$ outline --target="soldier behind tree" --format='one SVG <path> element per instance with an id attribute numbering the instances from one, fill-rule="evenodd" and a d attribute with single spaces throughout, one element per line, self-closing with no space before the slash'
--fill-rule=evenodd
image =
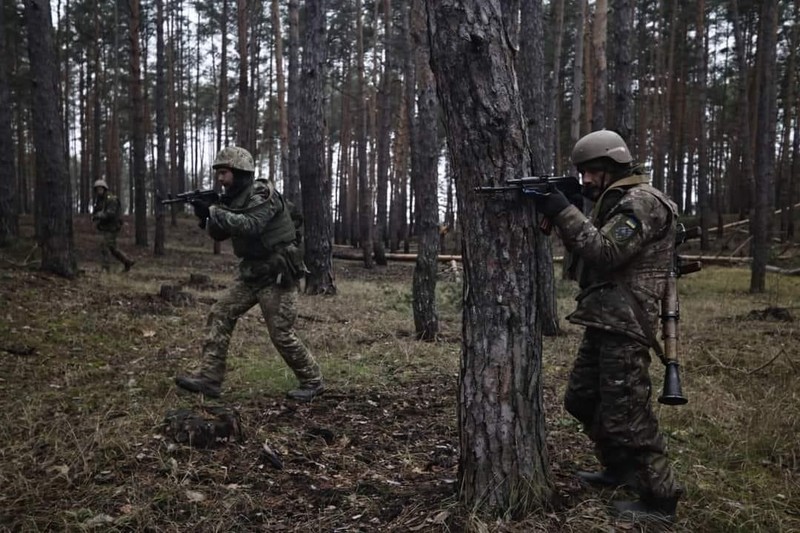
<path id="1" fill-rule="evenodd" d="M 108 190 L 108 185 L 105 180 L 101 179 L 94 182 L 94 200 L 92 212 L 92 220 L 95 224 L 102 237 L 101 247 L 102 267 L 104 271 L 109 272 L 111 264 L 111 255 L 122 263 L 126 273 L 136 263 L 117 247 L 117 238 L 123 224 L 121 217 L 121 207 L 119 199 Z"/>
<path id="2" fill-rule="evenodd" d="M 676 205 L 663 193 L 650 185 L 642 167 L 634 165 L 628 148 L 623 139 L 613 131 L 601 130 L 586 135 L 577 142 L 572 153 L 572 160 L 582 177 L 584 196 L 595 203 L 590 220 L 557 190 L 534 197 L 538 212 L 551 219 L 568 249 L 577 257 L 577 273 L 581 291 L 577 298 L 577 308 L 567 319 L 586 328 L 569 380 L 565 397 L 565 408 L 580 421 L 595 446 L 595 453 L 604 470 L 598 473 L 579 472 L 579 477 L 594 485 L 634 488 L 640 495 L 639 501 L 615 501 L 613 510 L 622 517 L 635 520 L 674 520 L 677 503 L 682 493 L 666 455 L 664 441 L 651 407 L 650 346 L 654 343 L 660 308 L 672 262 L 677 214 Z"/>
<path id="3" fill-rule="evenodd" d="M 308 349 L 297 336 L 293 326 L 297 316 L 296 305 L 300 281 L 307 270 L 303 262 L 302 233 L 292 218 L 292 207 L 267 180 L 254 179 L 254 163 L 251 154 L 241 147 L 229 146 L 220 151 L 213 164 L 217 179 L 225 190 L 219 206 L 203 199 L 192 202 L 196 216 L 204 222 L 211 237 L 218 241 L 231 238 L 235 255 L 240 258 L 239 277 L 212 307 L 208 318 L 200 368 L 194 374 L 177 376 L 175 382 L 180 388 L 218 398 L 225 374 L 227 353 L 231 336 L 238 319 L 256 304 L 260 306 L 272 343 L 299 380 L 299 387 L 288 392 L 287 397 L 300 401 L 310 401 L 325 390 L 320 368 Z"/>

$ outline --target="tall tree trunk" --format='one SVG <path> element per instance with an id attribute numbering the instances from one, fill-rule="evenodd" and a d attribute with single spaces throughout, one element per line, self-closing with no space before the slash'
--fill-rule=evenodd
<path id="1" fill-rule="evenodd" d="M 573 90 L 571 106 L 570 135 L 571 146 L 574 146 L 581 136 L 581 107 L 583 86 L 584 58 L 583 35 L 585 31 L 585 26 L 588 0 L 578 0 L 580 8 L 576 14 L 576 26 L 575 53 L 573 68 Z"/>
<path id="2" fill-rule="evenodd" d="M 324 0 L 305 0 L 306 26 L 301 79 L 300 108 L 304 111 L 300 116 L 300 175 L 305 225 L 305 260 L 310 272 L 306 277 L 306 292 L 310 294 L 336 294 L 333 272 L 332 257 L 331 181 L 327 172 L 325 153 L 325 126 L 324 103 L 325 65 L 327 57 L 325 6 Z"/>
<path id="3" fill-rule="evenodd" d="M 145 181 L 146 168 L 145 125 L 144 100 L 141 73 L 141 49 L 140 44 L 141 20 L 139 0 L 130 0 L 131 19 L 130 24 L 131 62 L 132 154 L 132 164 L 134 196 L 135 232 L 135 245 L 146 247 L 148 243 L 147 218 L 147 207 Z"/>
<path id="4" fill-rule="evenodd" d="M 283 45 L 279 4 L 279 0 L 271 0 L 271 19 L 273 28 L 275 44 L 275 65 L 277 89 L 277 99 L 279 122 L 280 158 L 280 170 L 282 178 L 283 188 L 282 190 L 286 191 L 286 179 L 289 163 L 288 132 L 287 113 L 285 99 L 286 88 L 283 63 Z"/>
<path id="5" fill-rule="evenodd" d="M 434 340 L 438 332 L 438 320 L 435 291 L 438 268 L 439 229 L 438 220 L 438 120 L 438 111 L 435 82 L 430 67 L 430 51 L 428 46 L 420 46 L 417 50 L 417 67 L 418 95 L 417 104 L 419 120 L 419 141 L 416 147 L 419 151 L 419 173 L 415 180 L 417 185 L 415 191 L 419 212 L 417 231 L 419 239 L 419 247 L 412 281 L 413 311 L 416 335 L 419 340 Z M 414 0 L 411 8 L 420 11 L 424 8 L 422 0 Z M 420 38 L 420 42 L 428 42 Z"/>
<path id="6" fill-rule="evenodd" d="M 12 133 L 12 112 L 8 72 L 6 61 L 10 56 L 6 41 L 5 29 L 6 30 L 4 9 L 0 8 L 0 247 L 6 246 L 14 242 L 19 236 L 19 206 L 18 202 L 13 138 Z"/>
<path id="7" fill-rule="evenodd" d="M 630 147 L 636 148 L 633 137 L 633 105 L 632 82 L 632 51 L 633 21 L 633 0 L 612 0 L 612 52 L 614 60 L 614 128 L 623 138 Z"/>
<path id="8" fill-rule="evenodd" d="M 528 172 L 535 176 L 548 175 L 551 168 L 552 153 L 550 140 L 540 141 L 548 138 L 548 124 L 551 118 L 547 114 L 551 107 L 546 104 L 544 77 L 538 74 L 545 71 L 543 13 L 542 0 L 522 0 L 520 51 L 518 65 L 521 79 L 527 80 L 520 87 L 520 94 L 525 115 L 527 138 L 535 141 L 530 144 L 531 159 L 532 163 Z M 553 336 L 558 334 L 559 330 L 554 268 L 552 253 L 552 244 L 549 237 L 540 232 L 535 233 L 536 242 L 535 250 L 542 255 L 537 257 L 536 263 L 539 268 L 537 279 L 541 286 L 539 308 L 541 314 L 542 330 L 544 335 Z"/>
<path id="9" fill-rule="evenodd" d="M 295 203 L 298 208 L 302 208 L 302 200 L 300 192 L 299 161 L 299 118 L 300 114 L 299 99 L 301 88 L 299 84 L 299 51 L 300 47 L 299 34 L 299 9 L 297 0 L 289 0 L 288 7 L 289 21 L 287 110 L 289 159 L 288 180 L 284 193 L 289 200 Z"/>
<path id="10" fill-rule="evenodd" d="M 564 0 L 555 0 L 553 4 L 554 22 L 553 31 L 553 61 L 551 82 L 546 90 L 548 104 L 548 122 L 546 139 L 552 139 L 552 149 L 550 154 L 546 154 L 545 162 L 547 165 L 546 170 L 560 176 L 562 169 L 561 124 L 560 122 L 561 106 L 563 98 L 561 91 L 562 86 L 561 75 L 561 70 L 564 28 Z"/>
<path id="11" fill-rule="evenodd" d="M 542 391 L 541 324 L 537 309 L 539 290 L 532 211 L 528 206 L 480 197 L 473 192 L 475 186 L 503 184 L 529 166 L 523 118 L 513 64 L 513 52 L 506 38 L 499 0 L 428 0 L 427 7 L 433 71 L 436 78 L 458 195 L 459 215 L 463 231 L 464 297 L 459 409 L 460 458 L 459 483 L 461 499 L 468 508 L 482 508 L 499 515 L 522 513 L 545 505 L 552 491 L 546 447 Z"/>
<path id="12" fill-rule="evenodd" d="M 377 204 L 374 246 L 376 263 L 380 265 L 387 265 L 384 246 L 387 239 L 387 207 L 389 174 L 392 103 L 391 97 L 393 69 L 395 61 L 395 51 L 393 47 L 392 7 L 391 0 L 382 0 L 384 24 L 383 47 L 384 52 L 383 69 L 381 76 L 381 84 L 377 100 L 377 134 L 376 145 L 377 153 L 376 198 Z"/>
<path id="13" fill-rule="evenodd" d="M 750 114 L 750 95 L 748 79 L 747 43 L 744 33 L 743 22 L 740 18 L 738 6 L 738 0 L 731 0 L 730 5 L 731 12 L 730 17 L 734 35 L 734 47 L 739 72 L 737 90 L 738 114 L 736 142 L 734 142 L 734 149 L 739 152 L 739 165 L 731 164 L 731 171 L 736 179 L 731 181 L 733 187 L 733 204 L 739 208 L 740 218 L 745 218 L 750 208 L 751 184 L 754 177 L 753 156 L 751 151 L 752 137 Z"/>
<path id="14" fill-rule="evenodd" d="M 417 81 L 415 51 L 419 49 L 423 44 L 421 33 L 425 25 L 425 16 L 418 10 L 412 9 L 412 4 L 408 3 L 406 23 L 407 25 L 404 52 L 404 79 L 405 119 L 406 133 L 405 138 L 408 151 L 408 165 L 410 169 L 410 187 L 412 194 L 416 187 L 415 183 L 416 177 L 419 173 L 419 151 L 417 147 L 417 122 L 415 114 L 416 87 Z M 403 241 L 407 245 L 410 233 L 408 195 L 405 179 L 399 186 L 398 208 L 397 246 L 393 245 L 393 252 L 399 248 L 399 241 Z"/>
<path id="15" fill-rule="evenodd" d="M 596 0 L 592 28 L 592 46 L 594 62 L 593 81 L 594 93 L 593 97 L 592 130 L 598 130 L 606 127 L 605 113 L 607 97 L 607 63 L 606 52 L 607 30 L 608 0 Z"/>
<path id="16" fill-rule="evenodd" d="M 34 145 L 36 152 L 36 169 L 37 179 L 36 198 L 41 219 L 38 241 L 42 255 L 41 267 L 43 271 L 49 272 L 68 278 L 74 278 L 78 272 L 73 242 L 72 208 L 71 187 L 63 145 L 63 133 L 58 107 L 58 78 L 49 0 L 25 0 L 25 8 L 32 87 L 32 126 Z"/>
<path id="17" fill-rule="evenodd" d="M 373 212 L 372 189 L 368 180 L 367 135 L 368 113 L 366 98 L 365 62 L 362 4 L 361 0 L 356 0 L 356 22 L 358 88 L 357 88 L 360 104 L 358 113 L 357 124 L 358 176 L 359 188 L 359 239 L 363 254 L 364 267 L 368 269 L 373 268 L 373 249 L 372 234 Z"/>
<path id="18" fill-rule="evenodd" d="M 248 103 L 249 99 L 247 40 L 248 42 L 248 20 L 247 16 L 248 0 L 237 0 L 237 25 L 238 47 L 239 63 L 238 96 L 236 112 L 237 118 L 237 144 L 242 147 L 248 150 L 251 154 L 255 154 L 255 147 L 250 138 L 250 131 L 249 108 Z"/>
<path id="19" fill-rule="evenodd" d="M 761 11 L 761 25 L 758 38 L 759 59 L 757 69 L 760 92 L 758 101 L 756 166 L 758 172 L 755 178 L 755 208 L 751 220 L 752 254 L 750 293 L 763 293 L 766 288 L 766 268 L 770 244 L 771 217 L 774 207 L 775 154 L 776 120 L 776 60 L 778 13 L 778 8 L 775 2 L 764 2 Z"/>
<path id="20" fill-rule="evenodd" d="M 165 129 L 166 113 L 164 67 L 165 57 L 163 0 L 156 0 L 156 76 L 155 99 L 156 122 L 157 156 L 154 188 L 155 192 L 154 205 L 155 221 L 154 253 L 156 257 L 164 255 L 165 241 L 165 208 L 161 201 L 166 198 L 166 176 L 167 172 L 166 153 L 167 147 Z"/>
<path id="21" fill-rule="evenodd" d="M 696 144 L 698 152 L 697 185 L 699 224 L 701 231 L 701 249 L 705 251 L 709 248 L 708 230 L 711 222 L 711 204 L 709 196 L 709 180 L 708 143 L 706 125 L 707 120 L 705 111 L 707 103 L 708 53 L 705 19 L 705 0 L 697 0 L 696 52 L 698 61 L 698 75 L 696 96 L 697 108 L 695 112 L 696 117 L 697 137 Z"/>

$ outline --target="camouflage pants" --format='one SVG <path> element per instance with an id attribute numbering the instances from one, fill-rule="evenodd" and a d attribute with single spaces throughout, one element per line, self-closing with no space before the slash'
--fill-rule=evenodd
<path id="1" fill-rule="evenodd" d="M 257 286 L 238 281 L 213 305 L 207 320 L 207 330 L 203 348 L 203 358 L 201 372 L 204 376 L 221 383 L 225 374 L 227 353 L 232 333 L 239 318 L 255 305 L 259 304 L 273 345 L 293 372 L 302 385 L 322 381 L 321 370 L 308 349 L 297 336 L 293 328 L 297 315 L 296 306 L 298 291 L 297 287 Z"/>
<path id="2" fill-rule="evenodd" d="M 131 259 L 117 247 L 117 241 L 118 231 L 100 231 L 102 239 L 101 244 L 101 253 L 102 261 L 101 263 L 104 270 L 109 270 L 111 263 L 111 255 L 125 265 L 131 263 Z"/>
<path id="3" fill-rule="evenodd" d="M 658 422 L 651 408 L 651 381 L 649 375 L 650 356 L 648 348 L 626 336 L 587 327 L 571 374 L 565 396 L 565 408 L 582 423 L 586 432 L 594 443 L 596 454 L 603 467 L 634 472 L 641 496 L 647 498 L 671 498 L 680 495 L 681 491 L 666 455 L 664 440 L 659 431 Z"/>

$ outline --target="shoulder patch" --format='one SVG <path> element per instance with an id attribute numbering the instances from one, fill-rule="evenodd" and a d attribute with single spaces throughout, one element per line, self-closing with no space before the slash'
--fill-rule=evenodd
<path id="1" fill-rule="evenodd" d="M 619 218 L 612 227 L 610 232 L 610 236 L 616 243 L 622 243 L 627 241 L 636 234 L 638 233 L 641 227 L 639 220 L 632 216 L 627 215 L 619 217 Z"/>

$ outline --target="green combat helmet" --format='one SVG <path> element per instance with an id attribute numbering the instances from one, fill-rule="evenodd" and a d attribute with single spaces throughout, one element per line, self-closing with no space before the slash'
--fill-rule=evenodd
<path id="1" fill-rule="evenodd" d="M 229 146 L 220 150 L 212 166 L 215 169 L 222 167 L 248 172 L 255 172 L 253 157 L 246 149 L 235 146 Z"/>
<path id="2" fill-rule="evenodd" d="M 605 157 L 623 165 L 631 163 L 633 159 L 627 145 L 620 135 L 610 130 L 600 130 L 588 134 L 578 140 L 573 149 L 571 158 L 574 165 L 579 167 L 588 162 L 596 159 Z"/>
<path id="3" fill-rule="evenodd" d="M 102 179 L 99 179 L 94 182 L 93 187 L 93 188 L 102 187 L 107 190 L 109 189 L 108 185 L 106 181 Z"/>

